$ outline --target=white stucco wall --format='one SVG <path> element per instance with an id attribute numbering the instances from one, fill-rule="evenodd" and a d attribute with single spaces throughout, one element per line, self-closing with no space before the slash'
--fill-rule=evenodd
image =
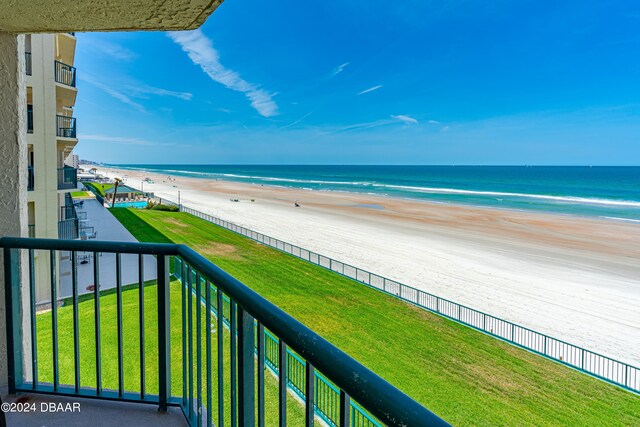
<path id="1" fill-rule="evenodd" d="M 0 180 L 0 237 L 9 236 L 27 236 L 27 156 L 26 133 L 26 90 L 24 68 L 24 36 L 17 36 L 13 34 L 0 33 Z M 7 360 L 5 306 L 5 289 L 4 276 L 0 274 L 0 385 L 7 384 Z M 25 304 L 30 300 L 27 292 L 22 298 Z M 26 265 L 23 261 L 22 269 L 24 277 Z M 28 325 L 23 321 L 24 326 L 28 329 Z M 26 305 L 22 306 L 25 311 Z"/>

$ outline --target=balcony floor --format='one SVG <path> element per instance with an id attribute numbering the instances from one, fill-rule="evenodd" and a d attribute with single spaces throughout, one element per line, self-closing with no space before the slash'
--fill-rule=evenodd
<path id="1" fill-rule="evenodd" d="M 96 427 L 109 426 L 132 426 L 177 427 L 188 426 L 187 422 L 180 409 L 171 406 L 166 414 L 159 413 L 157 405 L 118 402 L 114 401 L 25 393 L 14 395 L 3 394 L 3 402 L 12 403 L 10 402 L 36 403 L 36 413 L 6 413 L 7 425 L 25 427 L 66 426 L 92 426 Z M 51 403 L 64 405 L 78 403 L 80 407 L 80 412 L 41 412 L 41 406 L 43 402 L 46 406 Z"/>

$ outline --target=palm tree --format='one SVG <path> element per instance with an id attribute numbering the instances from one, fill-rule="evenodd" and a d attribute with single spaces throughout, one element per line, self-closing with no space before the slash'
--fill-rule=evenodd
<path id="1" fill-rule="evenodd" d="M 119 184 L 123 181 L 119 178 L 115 178 L 114 181 L 115 181 L 113 197 L 112 202 L 112 209 L 115 205 L 116 197 Z"/>

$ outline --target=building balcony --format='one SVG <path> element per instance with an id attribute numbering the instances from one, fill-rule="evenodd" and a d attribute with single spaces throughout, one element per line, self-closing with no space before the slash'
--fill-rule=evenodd
<path id="1" fill-rule="evenodd" d="M 25 61 L 26 75 L 31 76 L 32 74 L 32 61 L 31 52 L 25 52 Z"/>
<path id="2" fill-rule="evenodd" d="M 112 423 L 144 425 L 209 425 L 295 425 L 368 426 L 395 425 L 418 426 L 446 426 L 445 422 L 380 377 L 193 250 L 183 245 L 146 243 L 12 238 L 0 238 L 0 247 L 4 248 L 7 345 L 9 394 L 22 393 L 37 402 L 40 395 L 51 401 L 77 402 L 97 417 L 92 424 L 106 422 L 97 414 L 105 412 L 101 404 L 98 412 L 84 397 L 103 403 L 104 407 L 121 409 L 113 414 Z M 53 273 L 40 280 L 36 269 L 22 269 L 19 263 L 25 258 L 31 265 L 36 250 Z M 158 406 L 157 419 L 134 419 L 126 412 L 139 404 Z M 51 311 L 37 314 L 33 296 L 38 287 L 49 290 Z M 62 296 L 60 282 L 67 277 L 69 293 Z M 181 423 L 173 418 L 175 413 L 184 415 Z M 295 410 L 300 418 L 290 419 Z"/>
<path id="3" fill-rule="evenodd" d="M 33 107 L 32 105 L 28 105 L 27 110 L 27 133 L 33 133 L 34 126 L 33 119 Z"/>
<path id="4" fill-rule="evenodd" d="M 34 191 L 35 183 L 34 169 L 33 166 L 28 166 L 28 175 L 27 190 L 30 191 Z"/>
<path id="5" fill-rule="evenodd" d="M 66 64 L 59 61 L 55 61 L 55 82 L 68 86 L 75 88 L 76 86 L 76 68 L 72 66 Z"/>
<path id="6" fill-rule="evenodd" d="M 78 218 L 73 218 L 69 219 L 65 219 L 58 222 L 58 239 L 67 240 L 73 240 L 78 239 L 79 235 L 79 223 Z"/>
<path id="7" fill-rule="evenodd" d="M 57 115 L 56 118 L 56 133 L 57 137 L 66 138 L 76 138 L 76 118 L 67 116 Z"/>
<path id="8" fill-rule="evenodd" d="M 57 168 L 57 176 L 58 190 L 66 190 L 73 189 L 77 188 L 77 169 L 70 167 Z"/>

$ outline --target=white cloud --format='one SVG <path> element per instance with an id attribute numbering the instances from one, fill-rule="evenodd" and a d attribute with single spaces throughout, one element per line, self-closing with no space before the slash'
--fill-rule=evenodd
<path id="1" fill-rule="evenodd" d="M 204 35 L 201 30 L 196 30 L 185 32 L 169 32 L 168 36 L 181 47 L 184 52 L 186 52 L 193 63 L 199 65 L 206 74 L 213 80 L 232 90 L 243 93 L 250 101 L 252 106 L 264 117 L 270 117 L 278 114 L 278 105 L 272 100 L 272 95 L 257 86 L 242 79 L 238 73 L 223 66 L 220 62 L 218 53 L 213 46 L 211 40 Z"/>
<path id="2" fill-rule="evenodd" d="M 381 88 L 384 85 L 378 85 L 370 88 L 366 89 L 362 91 L 357 94 L 358 96 L 361 95 L 372 92 Z"/>
<path id="3" fill-rule="evenodd" d="M 331 74 L 331 77 L 333 77 L 342 72 L 349 64 L 349 62 L 347 62 L 340 65 L 335 68 L 334 69 Z"/>
<path id="4" fill-rule="evenodd" d="M 432 124 L 440 124 L 440 122 L 435 120 L 428 120 L 427 123 Z"/>
<path id="5" fill-rule="evenodd" d="M 407 115 L 391 115 L 392 118 L 403 122 L 406 124 L 418 124 L 418 121 L 414 118 Z"/>

